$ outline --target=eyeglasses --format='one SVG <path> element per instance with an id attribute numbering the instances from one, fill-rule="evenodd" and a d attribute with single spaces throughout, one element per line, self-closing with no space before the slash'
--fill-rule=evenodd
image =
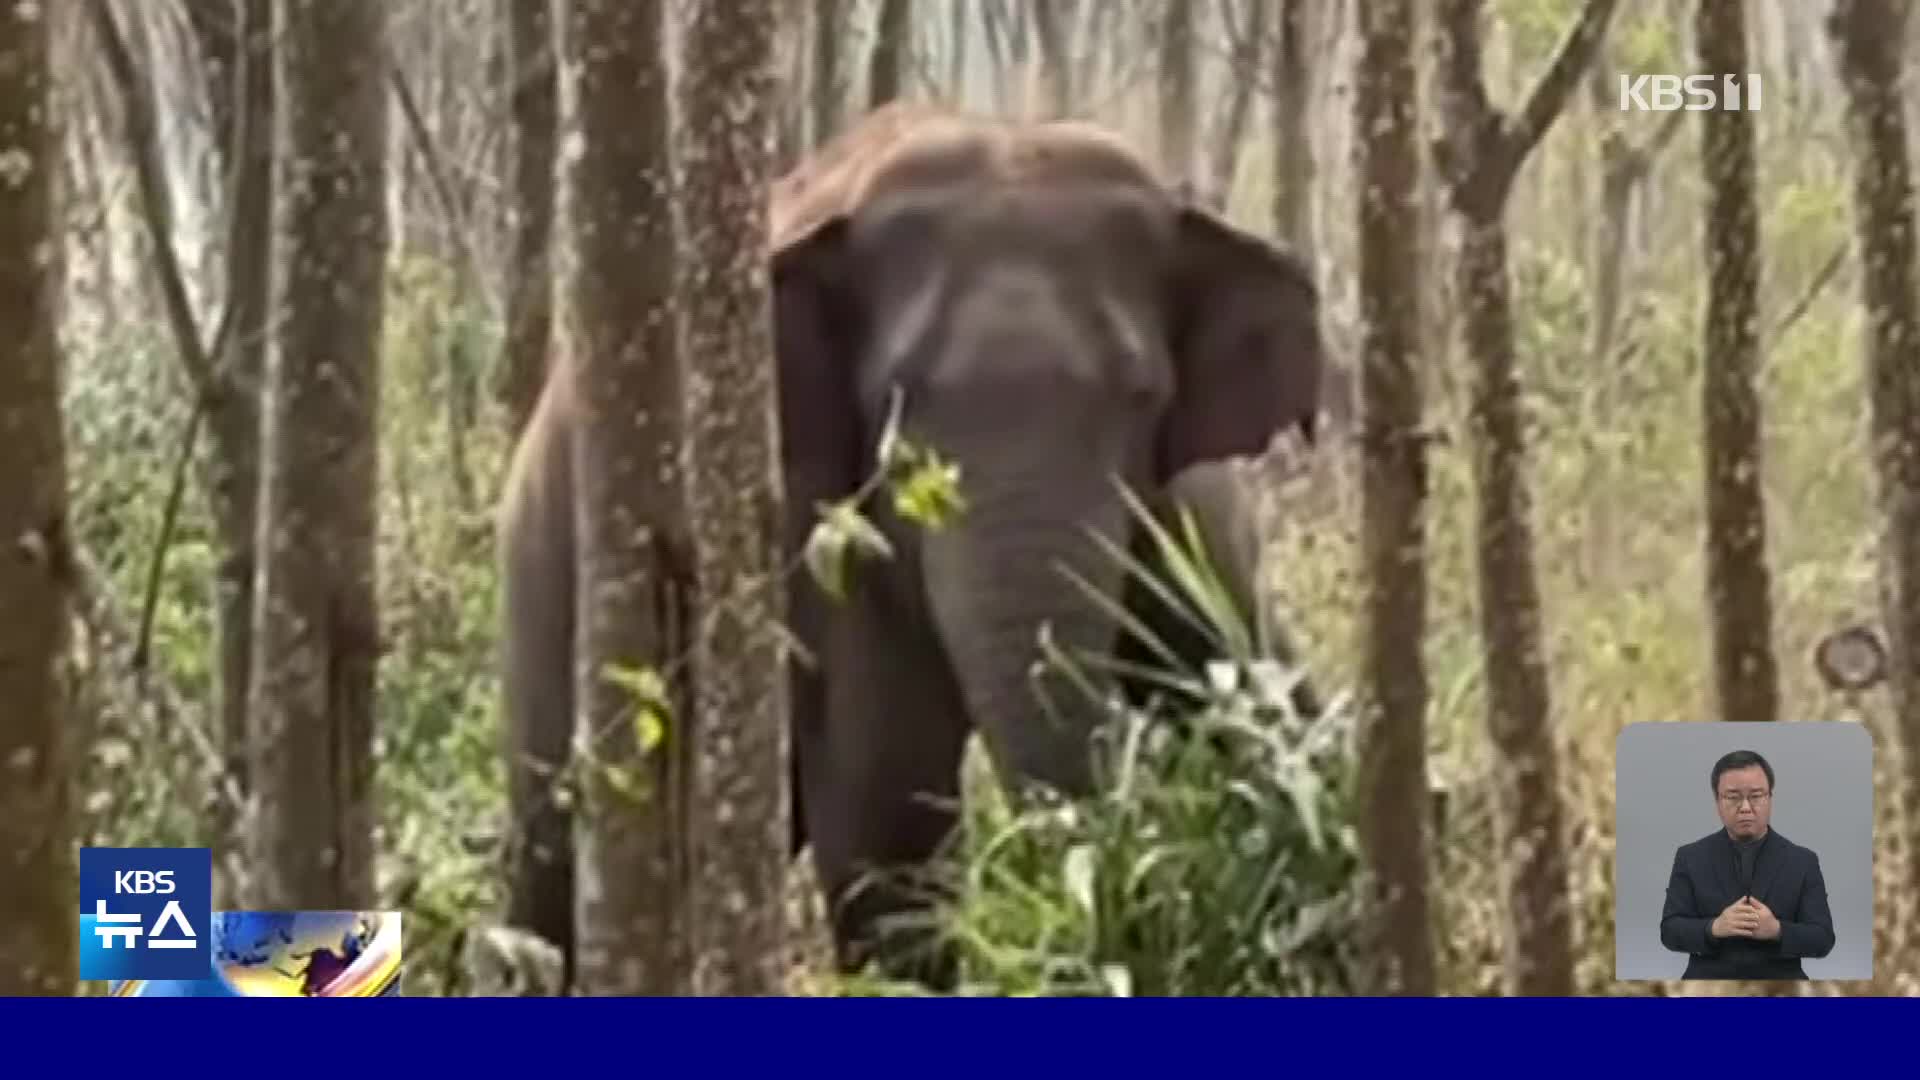
<path id="1" fill-rule="evenodd" d="M 1729 809 L 1737 809 L 1743 801 L 1749 803 L 1756 809 L 1768 799 L 1769 795 L 1765 792 L 1754 792 L 1749 794 L 1731 793 L 1721 796 L 1721 801 L 1727 805 Z"/>

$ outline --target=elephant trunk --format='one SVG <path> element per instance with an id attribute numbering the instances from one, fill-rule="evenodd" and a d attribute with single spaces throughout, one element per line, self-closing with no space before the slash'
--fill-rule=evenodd
<path id="1" fill-rule="evenodd" d="M 1036 781 L 1072 797 L 1089 791 L 1092 779 L 1090 736 L 1101 717 L 1101 705 L 1047 659 L 1054 648 L 1089 675 L 1082 657 L 1111 651 L 1119 625 L 1089 590 L 1118 601 L 1125 567 L 1087 535 L 1091 526 L 1124 547 L 1128 521 L 1124 504 L 1113 494 L 1062 498 L 1062 488 L 1036 484 L 1024 491 L 977 498 L 961 522 L 928 540 L 925 569 L 929 603 L 969 710 L 976 719 L 998 773 L 1010 789 Z M 1042 626 L 1052 648 L 1042 650 Z"/>

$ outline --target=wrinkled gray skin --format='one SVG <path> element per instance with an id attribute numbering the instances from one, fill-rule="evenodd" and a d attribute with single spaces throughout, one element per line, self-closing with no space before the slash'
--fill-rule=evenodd
<path id="1" fill-rule="evenodd" d="M 848 970 L 877 955 L 891 972 L 945 986 L 951 961 L 908 937 L 876 944 L 877 921 L 917 906 L 907 893 L 862 872 L 922 866 L 953 828 L 964 739 L 978 731 L 1002 780 L 1018 790 L 1033 781 L 1076 794 L 1090 786 L 1088 734 L 1098 717 L 1069 686 L 1046 687 L 1056 717 L 1042 710 L 1031 676 L 1042 622 L 1065 650 L 1113 650 L 1117 626 L 1057 570 L 1062 562 L 1111 595 L 1122 594 L 1121 567 L 1085 538 L 1088 526 L 1120 539 L 1131 533 L 1116 479 L 1159 504 L 1176 497 L 1192 505 L 1243 604 L 1252 604 L 1255 551 L 1250 516 L 1223 463 L 1261 450 L 1288 425 L 1311 433 L 1322 365 L 1315 293 L 1295 258 L 1175 198 L 1111 137 L 1074 125 L 1011 128 L 983 125 L 931 129 L 894 147 L 841 214 L 828 214 L 773 253 L 789 558 L 805 543 L 817 503 L 846 496 L 875 470 L 874 446 L 898 387 L 906 435 L 960 463 L 967 513 L 935 533 L 894 518 L 884 497 L 867 508 L 898 554 L 892 561 L 858 561 L 846 600 L 833 603 L 803 574 L 789 594 L 789 621 L 820 667 L 794 662 L 795 851 L 808 839 L 832 909 L 837 962 Z M 570 606 L 532 598 L 571 597 L 571 564 L 550 554 L 535 566 L 516 567 L 508 522 L 508 706 L 518 751 L 549 759 L 564 751 L 570 715 Z M 570 942 L 565 819 L 549 811 L 536 828 L 560 860 L 516 871 L 514 920 L 564 944 Z M 528 526 L 548 545 L 565 526 L 567 498 L 548 490 Z M 531 783 L 515 786 L 516 813 L 538 796 Z M 1198 639 L 1184 643 L 1195 662 L 1206 652 Z M 565 428 L 535 416 L 539 432 Z"/>

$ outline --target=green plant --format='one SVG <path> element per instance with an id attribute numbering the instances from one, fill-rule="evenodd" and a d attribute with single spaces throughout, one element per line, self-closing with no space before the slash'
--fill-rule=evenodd
<path id="1" fill-rule="evenodd" d="M 1352 823 L 1351 716 L 1337 704 L 1313 719 L 1296 712 L 1289 694 L 1299 674 L 1276 662 L 1260 628 L 1246 625 L 1207 559 L 1190 518 L 1180 536 L 1153 523 L 1136 502 L 1136 516 L 1149 527 L 1162 570 L 1132 567 L 1183 618 L 1203 627 L 1222 648 L 1222 658 L 1197 671 L 1178 665 L 1164 647 L 1153 649 L 1165 662 L 1132 674 L 1165 689 L 1143 708 L 1129 708 L 1102 685 L 1120 669 L 1110 658 L 1050 653 L 1046 662 L 1097 698 L 1107 718 L 1096 738 L 1096 786 L 1090 796 L 1072 801 L 1049 797 L 1017 807 L 984 783 L 969 798 L 959 842 L 943 862 L 934 922 L 959 955 L 963 993 L 978 995 L 1254 995 L 1343 993 L 1352 990 L 1359 864 Z M 850 994 L 913 992 L 870 977 L 841 984 Z"/>

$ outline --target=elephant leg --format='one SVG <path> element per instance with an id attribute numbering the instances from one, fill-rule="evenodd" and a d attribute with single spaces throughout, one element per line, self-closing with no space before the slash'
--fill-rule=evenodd
<path id="1" fill-rule="evenodd" d="M 568 986 L 573 973 L 574 888 L 572 818 L 553 795 L 571 758 L 574 714 L 573 659 L 575 576 L 569 478 L 562 454 L 540 459 L 553 470 L 543 484 L 518 484 L 503 509 L 502 542 L 504 690 L 508 754 L 507 924 L 536 934 L 561 949 Z"/>
<path id="2" fill-rule="evenodd" d="M 789 801 L 790 857 L 797 857 L 809 841 L 805 778 L 809 755 L 817 753 L 826 723 L 825 637 L 826 615 L 821 607 L 823 599 L 806 574 L 796 574 L 788 593 L 788 621 L 793 635 L 807 655 L 789 655 Z"/>
<path id="3" fill-rule="evenodd" d="M 958 690 L 921 607 L 891 573 L 900 568 L 868 562 L 857 565 L 849 597 L 833 611 L 828 636 L 827 710 L 818 725 L 796 725 L 796 757 L 800 763 L 803 813 L 817 871 L 831 914 L 837 967 L 846 975 L 875 962 L 884 976 L 918 981 L 936 990 L 951 988 L 958 972 L 951 953 L 924 924 L 930 901 L 925 882 L 904 879 L 927 867 L 956 829 L 960 791 L 960 767 L 969 728 Z"/>

